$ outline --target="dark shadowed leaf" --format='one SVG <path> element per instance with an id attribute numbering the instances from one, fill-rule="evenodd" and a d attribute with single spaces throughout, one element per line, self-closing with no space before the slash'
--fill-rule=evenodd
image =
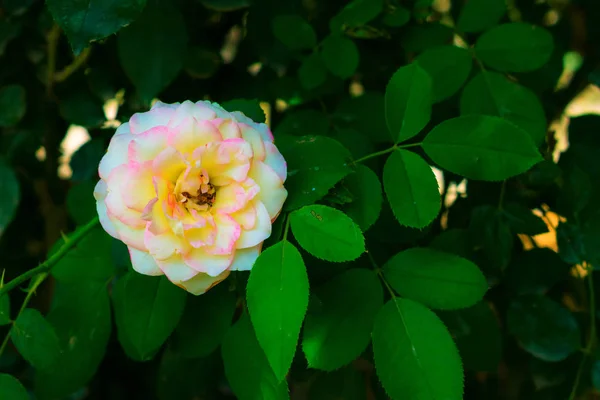
<path id="1" fill-rule="evenodd" d="M 251 0 L 199 0 L 201 4 L 208 8 L 212 10 L 224 12 L 228 12 L 238 10 L 247 7 L 251 4 Z"/>
<path id="2" fill-rule="evenodd" d="M 389 157 L 384 166 L 383 179 L 384 188 L 393 213 L 400 224 L 416 228 L 422 228 L 430 224 L 440 211 L 441 203 L 437 180 L 430 166 L 417 154 L 409 151 L 400 149 L 393 152 Z"/>
<path id="3" fill-rule="evenodd" d="M 285 137 L 281 136 L 276 139 L 278 146 L 288 165 L 288 174 L 286 184 L 288 196 L 284 207 L 288 210 L 292 210 L 314 202 L 322 198 L 337 183 L 352 171 L 349 162 L 351 156 L 348 150 L 335 140 L 327 137 L 319 136 Z"/>
<path id="4" fill-rule="evenodd" d="M 284 118 L 277 126 L 274 131 L 275 139 L 282 135 L 289 135 L 300 136 L 315 135 L 326 136 L 329 130 L 329 122 L 327 116 L 322 112 L 312 109 L 302 109 L 304 110 L 291 111 L 284 114 Z"/>
<path id="5" fill-rule="evenodd" d="M 23 87 L 19 85 L 7 85 L 0 88 L 0 127 L 7 127 L 16 125 L 24 116 L 26 111 L 26 93 Z"/>
<path id="6" fill-rule="evenodd" d="M 0 193 L 3 193 L 0 197 L 0 237 L 13 220 L 21 199 L 20 186 L 15 173 L 12 168 L 8 166 L 6 162 L 2 159 L 0 159 Z"/>
<path id="7" fill-rule="evenodd" d="M 248 308 L 256 336 L 278 381 L 284 380 L 292 362 L 296 349 L 301 326 L 308 306 L 309 287 L 307 273 L 301 256 L 297 249 L 290 243 L 284 240 L 262 252 L 251 271 L 247 286 L 247 292 L 246 296 Z"/>
<path id="8" fill-rule="evenodd" d="M 506 119 L 529 133 L 536 144 L 542 143 L 546 135 L 546 117 L 540 101 L 534 93 L 525 87 L 509 80 L 499 73 L 488 71 L 482 71 L 468 83 L 463 91 L 460 101 L 461 115 L 480 114 L 498 116 Z"/>
<path id="9" fill-rule="evenodd" d="M 472 57 L 468 50 L 454 46 L 449 45 L 431 48 L 425 51 L 416 59 L 417 63 L 426 71 L 431 78 L 433 83 L 433 102 L 439 102 L 446 99 L 456 93 L 466 81 L 470 74 L 472 66 Z"/>
<path id="10" fill-rule="evenodd" d="M 342 36 L 332 35 L 326 38 L 322 43 L 321 55 L 326 66 L 332 74 L 344 79 L 351 77 L 355 72 L 359 64 L 359 52 L 357 47 L 352 40 L 349 39 Z"/>
<path id="11" fill-rule="evenodd" d="M 73 155 L 69 164 L 72 170 L 72 175 L 71 179 L 78 182 L 91 180 L 96 178 L 98 173 L 98 165 L 106 150 L 103 140 L 98 138 L 94 138 L 81 146 Z"/>
<path id="12" fill-rule="evenodd" d="M 172 82 L 182 68 L 186 55 L 188 37 L 184 20 L 180 12 L 172 6 L 155 6 L 153 1 L 135 22 L 121 32 L 118 37 L 118 51 L 121 64 L 125 72 L 136 88 L 142 100 L 148 103 Z"/>
<path id="13" fill-rule="evenodd" d="M 548 228 L 544 221 L 537 215 L 533 214 L 532 210 L 521 204 L 515 202 L 506 204 L 503 208 L 505 217 L 514 233 L 520 233 L 532 236 L 548 232 Z"/>
<path id="14" fill-rule="evenodd" d="M 581 348 L 581 333 L 576 319 L 566 308 L 552 300 L 542 296 L 529 295 L 513 300 L 508 309 L 507 320 L 507 327 L 510 334 L 514 335 L 524 349 L 539 359 L 554 362 L 563 360 Z"/>
<path id="15" fill-rule="evenodd" d="M 340 12 L 330 20 L 330 28 L 332 32 L 339 32 L 343 26 L 352 27 L 358 27 L 366 24 L 375 18 L 381 13 L 383 6 L 383 0 L 353 0 L 343 8 L 342 8 Z"/>
<path id="16" fill-rule="evenodd" d="M 54 367 L 59 357 L 61 351 L 57 335 L 52 325 L 35 309 L 27 308 L 18 316 L 11 330 L 11 339 L 18 352 L 33 366 L 37 369 L 42 370 L 46 370 Z"/>
<path id="17" fill-rule="evenodd" d="M 411 15 L 409 10 L 401 6 L 398 6 L 391 12 L 384 15 L 382 20 L 385 25 L 392 27 L 400 27 L 406 25 L 410 20 Z"/>
<path id="18" fill-rule="evenodd" d="M 457 22 L 457 26 L 459 30 L 465 33 L 480 32 L 495 26 L 506 13 L 506 0 L 469 0 L 464 3 Z"/>
<path id="19" fill-rule="evenodd" d="M 359 227 L 346 215 L 342 211 L 322 205 L 310 205 L 293 212 L 290 216 L 291 228 L 295 238 L 304 249 L 314 256 L 327 261 L 336 262 L 350 261 L 359 257 L 365 251 L 364 237 Z"/>
<path id="20" fill-rule="evenodd" d="M 60 112 L 62 117 L 67 121 L 73 124 L 80 125 L 86 127 L 98 127 L 106 120 L 105 115 L 102 107 L 102 103 L 89 91 L 79 89 L 78 89 L 70 93 L 60 100 Z"/>
<path id="21" fill-rule="evenodd" d="M 377 313 L 383 304 L 383 294 L 380 282 L 374 272 L 366 269 L 350 269 L 337 276 L 316 290 L 317 305 L 309 308 L 303 332 L 302 347 L 307 360 L 309 367 L 327 371 L 333 371 L 349 363 L 361 354 L 367 346 L 370 340 L 374 320 Z"/>
<path id="22" fill-rule="evenodd" d="M 431 130 L 421 145 L 429 157 L 442 168 L 470 179 L 479 180 L 496 181 L 503 180 L 526 171 L 542 159 L 532 139 L 526 132 L 509 122 L 499 117 L 476 115 L 468 115 L 444 121 Z"/>
<path id="23" fill-rule="evenodd" d="M 500 25 L 484 33 L 476 42 L 475 49 L 477 57 L 490 67 L 503 72 L 524 72 L 536 70 L 548 62 L 552 53 L 554 46 L 552 35 L 545 28 L 521 22 L 515 22 Z"/>
<path id="24" fill-rule="evenodd" d="M 563 261 L 557 253 L 547 248 L 536 248 L 519 254 L 508 266 L 506 270 L 505 281 L 509 288 L 515 293 L 519 295 L 530 294 L 542 294 L 562 280 L 568 278 L 571 266 Z"/>
<path id="25" fill-rule="evenodd" d="M 176 352 L 186 358 L 206 357 L 218 347 L 231 324 L 236 305 L 236 298 L 234 293 L 230 291 L 226 284 L 217 286 L 201 296 L 188 296 L 184 312 L 173 336 L 173 346 Z M 199 321 L 202 324 L 200 328 Z"/>
<path id="26" fill-rule="evenodd" d="M 303 87 L 308 90 L 312 90 L 322 85 L 326 81 L 327 75 L 327 70 L 323 60 L 318 53 L 313 53 L 304 59 L 298 71 L 298 77 Z"/>
<path id="27" fill-rule="evenodd" d="M 342 182 L 342 186 L 346 188 L 351 194 L 352 198 L 351 202 L 344 205 L 341 209 L 356 222 L 363 232 L 373 225 L 377 220 L 381 211 L 383 201 L 381 184 L 376 174 L 370 169 L 362 165 L 358 165 L 355 172 L 347 176 Z"/>
<path id="28" fill-rule="evenodd" d="M 401 296 L 418 301 L 432 308 L 443 309 L 453 309 L 469 307 L 481 300 L 488 287 L 485 278 L 477 266 L 468 260 L 452 254 L 426 248 L 412 248 L 396 254 L 382 267 L 387 281 Z"/>
<path id="29" fill-rule="evenodd" d="M 265 355 L 258 342 L 249 318 L 245 313 L 236 324 L 231 327 L 225 335 L 222 346 L 222 354 L 225 370 L 225 374 L 234 393 L 241 400 L 253 400 L 257 399 L 274 400 L 284 400 L 289 399 L 288 389 L 286 380 L 280 381 L 274 374 Z"/>
<path id="30" fill-rule="evenodd" d="M 222 57 L 215 51 L 199 47 L 191 47 L 188 48 L 184 66 L 185 71 L 192 77 L 196 79 L 207 79 L 213 76 L 218 70 L 222 63 Z"/>
<path id="31" fill-rule="evenodd" d="M 453 36 L 453 30 L 446 25 L 435 23 L 424 23 L 422 24 L 416 24 L 407 29 L 406 33 L 402 35 L 401 42 L 406 51 L 419 53 L 427 49 L 442 45 L 450 44 Z"/>
<path id="32" fill-rule="evenodd" d="M 258 123 L 264 123 L 266 119 L 265 114 L 260 105 L 259 101 L 254 99 L 235 99 L 223 103 L 222 106 L 225 109 L 230 112 L 238 111 L 242 113 L 249 118 Z"/>
<path id="33" fill-rule="evenodd" d="M 364 400 L 366 391 L 364 379 L 361 373 L 351 366 L 350 366 L 328 373 L 320 373 L 311 385 L 308 394 L 310 400 L 329 400 L 333 399 L 346 400 Z"/>
<path id="34" fill-rule="evenodd" d="M 69 214 L 73 219 L 77 225 L 83 225 L 85 224 L 97 215 L 96 204 L 93 193 L 96 183 L 97 182 L 87 181 L 72 185 L 68 191 L 66 200 L 67 210 Z"/>
<path id="35" fill-rule="evenodd" d="M 377 315 L 373 332 L 373 350 L 377 374 L 387 393 L 392 399 L 433 400 L 441 399 L 458 400 L 463 399 L 463 377 L 462 364 L 457 348 L 443 322 L 430 310 L 418 303 L 407 299 L 395 298 L 387 302 Z"/>
<path id="36" fill-rule="evenodd" d="M 130 357 L 140 361 L 150 360 L 176 327 L 185 307 L 186 292 L 176 286 L 164 277 L 147 276 L 134 272 L 130 272 L 119 280 L 115 288 L 115 293 L 113 297 L 119 340 Z"/>
<path id="37" fill-rule="evenodd" d="M 272 23 L 273 34 L 285 45 L 292 50 L 310 49 L 316 46 L 317 38 L 315 31 L 309 23 L 299 15 L 280 15 L 275 17 Z"/>

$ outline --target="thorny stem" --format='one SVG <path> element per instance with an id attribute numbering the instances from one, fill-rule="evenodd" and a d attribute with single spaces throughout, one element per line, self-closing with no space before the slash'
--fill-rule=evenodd
<path id="1" fill-rule="evenodd" d="M 593 280 L 593 267 L 589 265 L 587 277 L 589 301 L 590 333 L 587 345 L 583 350 L 583 354 L 577 372 L 569 398 L 569 400 L 575 400 L 581 377 L 587 357 L 589 357 L 596 342 L 596 324 L 595 317 L 596 319 L 595 300 L 595 292 Z"/>
<path id="2" fill-rule="evenodd" d="M 13 279 L 9 282 L 3 285 L 0 289 L 0 296 L 5 294 L 22 283 L 39 274 L 48 272 L 60 260 L 82 239 L 95 227 L 98 225 L 99 221 L 98 216 L 86 224 L 63 244 L 60 249 L 44 262 L 36 267 L 29 270 Z"/>

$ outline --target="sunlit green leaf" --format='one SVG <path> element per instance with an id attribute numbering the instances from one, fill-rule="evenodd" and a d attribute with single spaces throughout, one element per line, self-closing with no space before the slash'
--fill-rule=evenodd
<path id="1" fill-rule="evenodd" d="M 11 375 L 3 373 L 0 373 L 0 392 L 5 400 L 29 400 L 30 397 L 27 391 L 20 382 L 16 378 Z"/>
<path id="2" fill-rule="evenodd" d="M 360 229 L 352 220 L 342 212 L 336 209 L 322 205 L 313 205 L 304 207 L 290 214 L 291 227 L 295 238 L 302 247 L 311 254 L 318 258 L 334 262 L 350 261 L 359 257 L 365 251 L 364 238 Z"/>
<path id="3" fill-rule="evenodd" d="M 387 393 L 392 399 L 429 400 L 445 399 L 450 400 L 463 400 L 463 374 L 461 360 L 456 346 L 443 322 L 431 311 L 419 303 L 406 299 L 395 298 L 387 302 L 377 315 L 373 332 L 373 350 L 377 374 Z"/>
<path id="4" fill-rule="evenodd" d="M 14 345 L 23 358 L 36 368 L 40 370 L 45 370 L 54 367 L 58 359 L 60 352 L 60 348 L 58 338 L 54 329 L 50 323 L 37 310 L 30 308 L 26 308 L 17 318 L 11 330 L 11 338 Z"/>
<path id="5" fill-rule="evenodd" d="M 248 281 L 246 297 L 251 320 L 257 338 L 278 381 L 283 381 L 290 367 L 295 352 L 302 323 L 307 309 L 309 292 L 307 273 L 301 256 L 297 249 L 290 243 L 284 240 L 261 253 L 252 270 Z"/>

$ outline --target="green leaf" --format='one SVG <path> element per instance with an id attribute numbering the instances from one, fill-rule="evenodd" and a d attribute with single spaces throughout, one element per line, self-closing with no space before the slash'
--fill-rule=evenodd
<path id="1" fill-rule="evenodd" d="M 184 66 L 185 71 L 193 78 L 198 79 L 208 79 L 215 75 L 223 61 L 219 53 L 215 51 L 200 47 L 191 47 L 188 48 Z"/>
<path id="2" fill-rule="evenodd" d="M 343 187 L 347 189 L 352 195 L 352 201 L 346 204 L 342 207 L 342 211 L 352 218 L 359 226 L 363 232 L 367 231 L 377 220 L 381 212 L 383 200 L 381 184 L 376 174 L 366 166 L 358 165 L 354 173 L 347 176 L 342 182 Z"/>
<path id="3" fill-rule="evenodd" d="M 409 10 L 401 6 L 397 6 L 391 13 L 386 13 L 383 18 L 382 21 L 385 25 L 396 28 L 401 27 L 407 24 L 410 20 L 411 15 Z"/>
<path id="4" fill-rule="evenodd" d="M 86 127 L 90 127 L 94 128 L 99 126 L 106 121 L 104 112 L 102 107 L 102 103 L 88 90 L 84 90 L 78 87 L 63 98 L 60 99 L 59 106 L 60 113 L 63 118 L 70 123 Z"/>
<path id="5" fill-rule="evenodd" d="M 206 357 L 218 347 L 231 324 L 236 306 L 236 298 L 234 293 L 228 290 L 227 285 L 218 285 L 202 296 L 188 296 L 184 312 L 173 336 L 173 347 L 178 353 L 187 358 Z M 198 329 L 198 321 L 202 321 L 203 329 Z"/>
<path id="6" fill-rule="evenodd" d="M 527 207 L 521 204 L 512 202 L 503 206 L 504 214 L 511 228 L 514 233 L 520 233 L 532 236 L 549 232 L 548 227 L 544 221 L 540 217 L 536 215 Z"/>
<path id="7" fill-rule="evenodd" d="M 431 78 L 433 83 L 433 102 L 439 102 L 448 98 L 454 94 L 461 88 L 468 78 L 470 74 L 472 66 L 472 58 L 469 50 L 450 45 L 427 49 L 415 60 Z"/>
<path id="8" fill-rule="evenodd" d="M 119 336 L 119 341 L 129 343 L 124 345 L 126 352 L 129 348 L 135 352 L 128 355 L 136 360 L 143 361 L 150 360 L 176 327 L 183 312 L 185 305 L 186 292 L 176 286 L 164 277 L 145 276 L 134 272 L 131 272 L 119 280 L 115 288 L 114 305 Z"/>
<path id="9" fill-rule="evenodd" d="M 402 45 L 407 52 L 413 52 L 418 53 L 430 48 L 436 47 L 442 45 L 451 44 L 454 32 L 453 29 L 445 25 L 438 23 L 423 23 L 413 25 L 407 28 L 406 32 L 402 35 L 401 40 Z"/>
<path id="10" fill-rule="evenodd" d="M 72 181 L 79 182 L 92 180 L 96 178 L 98 174 L 98 164 L 106 152 L 106 147 L 103 140 L 99 138 L 95 138 L 83 144 L 73 155 L 69 164 L 72 170 Z"/>
<path id="11" fill-rule="evenodd" d="M 538 69 L 548 62 L 553 51 L 554 45 L 552 36 L 545 28 L 521 22 L 515 22 L 500 25 L 486 32 L 480 36 L 474 47 L 477 57 L 488 66 L 502 72 L 526 72 Z"/>
<path id="12" fill-rule="evenodd" d="M 293 135 L 297 136 L 316 135 L 327 136 L 329 129 L 329 121 L 326 115 L 322 112 L 311 109 L 304 109 L 301 110 L 286 112 L 282 121 L 277 126 L 274 131 L 274 135 L 276 140 L 283 135 Z M 314 140 L 320 140 L 323 138 L 318 138 Z"/>
<path id="13" fill-rule="evenodd" d="M 497 116 L 502 117 L 528 132 L 536 144 L 540 144 L 545 140 L 547 124 L 545 113 L 539 100 L 535 94 L 525 87 L 509 80 L 499 73 L 487 71 L 482 71 L 466 85 L 462 93 L 460 103 L 461 115 L 478 114 Z"/>
<path id="14" fill-rule="evenodd" d="M 469 235 L 472 248 L 479 248 L 482 254 L 484 262 L 480 265 L 490 268 L 496 273 L 505 269 L 511 259 L 513 247 L 514 237 L 503 211 L 494 206 L 486 205 L 474 207 L 471 213 L 471 218 L 469 226 Z"/>
<path id="15" fill-rule="evenodd" d="M 509 306 L 507 316 L 507 327 L 510 334 L 514 335 L 524 349 L 539 359 L 551 362 L 561 361 L 581 349 L 581 333 L 575 318 L 566 308 L 552 300 L 542 296 L 528 295 L 514 300 Z"/>
<path id="16" fill-rule="evenodd" d="M 50 323 L 36 309 L 27 308 L 18 316 L 11 330 L 11 339 L 18 352 L 33 366 L 37 369 L 42 370 L 48 369 L 54 367 L 57 361 L 60 351 L 59 342 L 55 331 Z"/>
<path id="17" fill-rule="evenodd" d="M 292 50 L 312 49 L 317 45 L 317 37 L 313 28 L 305 19 L 298 15 L 277 15 L 272 22 L 272 27 L 274 35 L 287 47 Z"/>
<path id="18" fill-rule="evenodd" d="M 312 90 L 322 85 L 326 81 L 327 75 L 327 70 L 323 60 L 318 53 L 313 53 L 304 59 L 298 71 L 298 75 L 300 82 L 305 89 Z"/>
<path id="19" fill-rule="evenodd" d="M 351 261 L 359 257 L 365 250 L 364 237 L 359 227 L 347 216 L 342 212 L 336 209 L 322 205 L 310 205 L 297 210 L 290 214 L 291 227 L 295 238 L 304 249 L 317 258 L 333 262 Z"/>
<path id="20" fill-rule="evenodd" d="M 8 127 L 16 125 L 24 117 L 26 110 L 26 92 L 21 85 L 11 85 L 3 86 L 0 90 L 0 127 Z"/>
<path id="21" fill-rule="evenodd" d="M 260 106 L 259 100 L 254 99 L 235 99 L 223 103 L 222 106 L 225 109 L 230 112 L 238 111 L 243 113 L 246 116 L 255 122 L 260 123 L 264 123 L 266 120 L 265 114 L 263 110 Z"/>
<path id="22" fill-rule="evenodd" d="M 3 373 L 0 373 L 0 393 L 2 393 L 4 399 L 9 400 L 29 400 L 30 397 L 27 391 L 20 382 L 16 378 L 11 375 Z"/>
<path id="23" fill-rule="evenodd" d="M 222 354 L 225 370 L 225 374 L 230 385 L 237 398 L 241 400 L 254 400 L 258 399 L 273 400 L 285 400 L 289 399 L 287 384 L 285 380 L 281 381 L 275 375 L 270 367 L 266 357 L 258 342 L 247 314 L 243 314 L 236 324 L 230 328 L 224 338 L 222 346 Z"/>
<path id="24" fill-rule="evenodd" d="M 349 39 L 342 36 L 331 35 L 323 40 L 321 54 L 325 65 L 332 74 L 340 78 L 345 79 L 350 78 L 355 72 L 359 64 L 359 52 L 357 47 L 352 40 Z"/>
<path id="25" fill-rule="evenodd" d="M 83 280 L 77 284 L 58 284 L 56 290 L 52 308 L 46 319 L 54 328 L 60 343 L 61 351 L 56 363 L 59 367 L 42 371 L 36 374 L 35 391 L 42 398 L 64 398 L 87 384 L 95 374 L 104 357 L 111 333 L 112 327 L 110 303 L 106 282 L 96 282 Z"/>
<path id="26" fill-rule="evenodd" d="M 356 97 L 346 97 L 340 101 L 332 117 L 336 126 L 354 129 L 363 134 L 364 137 L 368 137 L 373 143 L 387 143 L 391 142 L 386 123 L 385 112 L 385 99 L 383 94 L 375 92 L 368 92 Z"/>
<path id="27" fill-rule="evenodd" d="M 496 25 L 504 15 L 506 12 L 506 0 L 470 0 L 465 2 L 458 17 L 457 26 L 460 31 L 466 33 L 472 33 L 486 30 Z"/>
<path id="28" fill-rule="evenodd" d="M 496 373 L 502 357 L 502 336 L 497 318 L 489 304 L 480 302 L 471 307 L 460 310 L 438 312 L 439 316 L 449 329 L 459 350 L 465 369 L 475 371 L 482 371 Z"/>
<path id="29" fill-rule="evenodd" d="M 262 252 L 251 271 L 247 286 L 247 292 L 246 296 L 249 313 L 256 336 L 278 381 L 284 380 L 292 362 L 295 353 L 301 326 L 308 306 L 309 286 L 306 270 L 301 256 L 297 249 L 290 243 L 284 240 L 274 245 Z"/>
<path id="30" fill-rule="evenodd" d="M 328 373 L 320 373 L 311 385 L 308 394 L 308 399 L 313 400 L 329 400 L 333 399 L 348 400 L 364 400 L 366 391 L 365 380 L 362 374 L 354 368 L 350 366 Z"/>
<path id="31" fill-rule="evenodd" d="M 84 225 L 97 215 L 96 205 L 96 201 L 93 194 L 96 182 L 86 181 L 71 186 L 68 191 L 66 200 L 67 210 L 69 214 L 73 219 L 77 225 Z"/>
<path id="32" fill-rule="evenodd" d="M 75 55 L 79 54 L 89 43 L 106 37 L 113 34 L 136 19 L 144 8 L 147 0 L 77 0 L 73 1 L 55 0 L 48 0 L 46 4 L 54 19 L 66 34 Z"/>
<path id="33" fill-rule="evenodd" d="M 431 115 L 432 97 L 432 80 L 428 73 L 417 63 L 412 63 L 397 70 L 390 80 L 386 88 L 385 99 L 385 113 L 388 129 L 393 139 L 396 143 L 405 141 L 417 135 L 427 124 L 430 120 Z"/>
<path id="34" fill-rule="evenodd" d="M 332 187 L 352 171 L 349 162 L 351 156 L 348 150 L 334 139 L 320 136 L 284 137 L 279 136 L 276 140 L 277 145 L 287 163 L 288 169 L 288 174 L 285 187 L 288 191 L 288 197 L 284 206 L 286 210 L 293 210 L 315 202 L 324 197 Z"/>
<path id="35" fill-rule="evenodd" d="M 446 120 L 432 129 L 423 142 L 422 147 L 430 158 L 441 167 L 449 171 L 473 180 L 499 181 L 517 175 L 526 171 L 542 159 L 532 139 L 526 132 L 502 118 L 490 116 L 470 115 Z"/>
<path id="36" fill-rule="evenodd" d="M 136 21 L 121 32 L 118 37 L 118 51 L 121 64 L 126 74 L 137 90 L 142 100 L 148 103 L 172 82 L 179 73 L 182 67 L 186 56 L 188 39 L 185 22 L 180 12 L 172 6 L 158 6 L 151 2 Z"/>
<path id="37" fill-rule="evenodd" d="M 461 361 L 457 348 L 443 322 L 431 311 L 419 303 L 406 299 L 393 298 L 385 304 L 376 317 L 373 333 L 373 348 L 376 371 L 379 378 L 388 395 L 393 399 L 428 400 L 463 400 L 463 374 Z"/>
<path id="38" fill-rule="evenodd" d="M 384 166 L 383 177 L 384 188 L 393 213 L 400 224 L 416 228 L 422 228 L 430 224 L 436 217 L 440 211 L 441 201 L 437 180 L 430 166 L 418 155 L 409 151 L 400 149 L 393 152 L 388 158 Z"/>
<path id="39" fill-rule="evenodd" d="M 366 24 L 378 16 L 381 12 L 383 8 L 383 0 L 353 0 L 348 4 L 335 16 L 330 21 L 330 30 L 335 33 L 341 31 L 344 25 L 350 27 L 358 27 Z"/>
<path id="40" fill-rule="evenodd" d="M 429 247 L 448 253 L 451 253 L 461 257 L 469 259 L 473 252 L 473 247 L 470 239 L 468 230 L 464 229 L 452 228 L 442 232 L 430 242 Z"/>
<path id="41" fill-rule="evenodd" d="M 486 279 L 477 266 L 470 261 L 456 255 L 426 248 L 411 248 L 397 254 L 387 261 L 383 268 L 384 274 L 388 282 L 401 296 L 418 301 L 432 308 L 439 309 L 455 309 L 469 307 L 481 300 L 488 287 Z"/>
<path id="42" fill-rule="evenodd" d="M 235 11 L 250 6 L 250 0 L 199 0 L 204 6 L 208 8 L 216 11 L 225 12 Z"/>
<path id="43" fill-rule="evenodd" d="M 550 289 L 559 282 L 568 278 L 571 266 L 563 261 L 557 253 L 547 248 L 534 248 L 534 249 L 521 253 L 508 265 L 505 276 L 504 281 L 510 290 L 518 295 L 531 294 L 542 294 Z"/>
<path id="44" fill-rule="evenodd" d="M 591 379 L 593 387 L 597 390 L 599 390 L 600 388 L 600 360 L 596 359 L 595 361 L 594 359 L 591 369 Z"/>
<path id="45" fill-rule="evenodd" d="M 79 242 L 75 248 L 71 250 L 55 264 L 51 271 L 52 276 L 59 281 L 69 284 L 77 284 L 83 281 L 92 281 L 104 283 L 111 279 L 115 274 L 115 267 L 112 261 L 111 255 L 112 239 L 102 228 L 98 227 L 92 230 Z M 52 248 L 51 253 L 55 252 L 64 244 L 64 240 L 60 239 Z"/>
<path id="46" fill-rule="evenodd" d="M 309 308 L 303 332 L 302 347 L 310 368 L 314 368 L 327 371 L 333 371 L 349 363 L 360 355 L 366 348 L 370 341 L 375 316 L 383 304 L 383 294 L 381 285 L 375 273 L 366 269 L 350 269 L 335 277 L 330 281 L 318 288 L 316 295 L 319 302 L 317 306 Z"/>
<path id="47" fill-rule="evenodd" d="M 0 193 L 3 193 L 0 197 L 0 238 L 14 218 L 18 208 L 21 198 L 21 194 L 19 182 L 15 173 L 11 167 L 4 162 L 4 160 L 0 159 Z"/>
<path id="48" fill-rule="evenodd" d="M 11 21 L 5 19 L 0 22 L 0 56 L 4 55 L 7 45 L 21 34 L 22 24 L 17 22 L 13 20 Z M 3 3 L 3 9 L 10 12 L 9 8 L 8 1 L 22 2 L 24 0 L 4 0 Z M 28 0 L 33 1 L 35 0 Z"/>

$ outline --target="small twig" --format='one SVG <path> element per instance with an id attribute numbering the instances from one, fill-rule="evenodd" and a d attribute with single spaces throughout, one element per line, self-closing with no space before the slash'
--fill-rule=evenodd
<path id="1" fill-rule="evenodd" d="M 55 73 L 53 78 L 55 82 L 61 83 L 67 79 L 83 65 L 88 59 L 91 52 L 91 47 L 87 47 L 74 59 L 72 63 L 67 66 L 62 70 Z"/>

